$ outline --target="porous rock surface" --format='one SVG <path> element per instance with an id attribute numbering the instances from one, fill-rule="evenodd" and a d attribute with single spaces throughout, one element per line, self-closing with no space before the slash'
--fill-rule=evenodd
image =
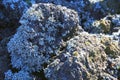
<path id="1" fill-rule="evenodd" d="M 59 48 L 63 47 L 62 46 L 62 43 L 67 40 L 74 36 L 74 35 L 78 34 L 78 32 L 82 31 L 81 27 L 79 25 L 79 21 L 77 13 L 73 10 L 67 9 L 66 7 L 58 6 L 57 6 L 53 4 L 43 4 L 39 3 L 41 4 L 36 4 L 31 7 L 21 18 L 20 23 L 22 24 L 17 30 L 17 32 L 8 44 L 8 50 L 11 54 L 10 53 L 12 65 L 15 69 L 16 68 L 28 71 L 37 71 L 43 68 L 43 64 L 48 62 L 50 57 L 51 57 L 54 55 L 58 55 Z"/>
<path id="2" fill-rule="evenodd" d="M 120 0 L 0 0 L 0 58 L 0 79 L 3 80 L 4 75 L 3 74 L 5 71 L 5 80 L 17 80 L 21 79 L 26 80 L 68 80 L 82 80 L 80 79 L 87 80 L 120 80 L 120 27 L 119 29 L 120 24 L 119 7 L 120 7 L 119 2 Z M 15 33 L 15 28 L 11 27 L 18 27 L 21 23 L 14 36 L 10 36 Z M 89 33 L 85 32 L 81 33 L 82 30 L 80 26 L 86 31 L 91 32 Z M 6 45 L 8 43 L 8 51 L 7 53 Z M 32 5 L 30 4 L 34 4 L 29 10 L 28 8 Z M 101 33 L 99 34 L 89 34 L 91 33 Z M 11 39 L 9 43 L 9 35 Z M 11 63 L 9 62 L 10 58 L 11 56 Z M 108 33 L 110 35 L 104 35 Z M 8 52 L 10 53 L 10 57 L 9 56 Z M 20 20 L 20 24 L 19 23 L 19 18 Z M 7 31 L 10 29 L 10 32 Z M 9 65 L 11 66 L 9 69 Z"/>
<path id="3" fill-rule="evenodd" d="M 118 32 L 119 35 L 120 25 L 120 15 L 118 14 L 114 14 L 116 15 L 108 15 L 103 18 L 102 18 L 99 20 L 95 20 L 92 24 L 91 26 L 95 28 L 93 30 L 92 28 L 92 33 L 102 33 L 111 34 L 115 32 Z"/>
<path id="4" fill-rule="evenodd" d="M 113 45 L 111 46 L 118 47 L 116 51 L 114 53 L 110 54 L 110 50 L 106 51 L 107 47 L 107 45 L 106 47 L 107 42 L 111 42 L 109 37 L 101 35 L 96 35 L 90 34 L 83 32 L 85 33 L 80 33 L 80 35 L 76 36 L 68 41 L 67 41 L 66 45 L 67 45 L 65 49 L 62 51 L 60 55 L 56 57 L 52 63 L 48 65 L 46 69 L 44 70 L 45 74 L 45 75 L 48 79 L 49 80 L 99 80 L 97 79 L 103 80 L 107 80 L 105 79 L 112 80 L 117 80 L 119 76 L 119 71 L 117 67 L 118 66 L 120 65 L 119 61 L 120 59 L 118 56 L 120 56 L 120 48 L 118 46 L 118 42 L 116 42 L 112 41 L 112 43 L 117 43 L 117 45 Z M 115 68 L 107 68 L 109 67 L 113 67 L 113 65 L 110 65 L 110 61 L 115 64 L 114 67 Z M 116 56 L 115 59 L 110 55 L 114 55 Z M 117 64 L 113 62 L 118 59 Z M 109 61 L 109 57 L 113 59 L 111 59 Z"/>
<path id="5" fill-rule="evenodd" d="M 11 69 L 10 71 L 9 69 L 5 74 L 5 79 L 3 80 L 33 80 L 32 77 L 30 77 L 28 72 L 22 71 L 17 72 L 19 73 L 12 73 Z"/>

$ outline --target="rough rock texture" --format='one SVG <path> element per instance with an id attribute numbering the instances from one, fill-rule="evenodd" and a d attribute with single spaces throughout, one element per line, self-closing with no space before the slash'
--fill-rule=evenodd
<path id="1" fill-rule="evenodd" d="M 24 11 L 25 10 L 30 6 L 32 5 L 30 4 L 39 3 L 52 3 L 58 5 L 66 6 L 68 8 L 73 9 L 78 12 L 78 14 L 80 19 L 80 23 L 79 24 L 86 30 L 84 31 L 93 32 L 92 28 L 93 29 L 96 27 L 93 27 L 91 23 L 92 23 L 96 20 L 99 20 L 104 17 L 108 14 L 112 14 L 119 13 L 119 10 L 116 10 L 120 8 L 119 4 L 119 0 L 113 0 L 115 1 L 109 0 L 8 0 L 10 1 L 3 0 L 2 3 L 1 8 L 3 12 L 0 11 L 0 14 L 2 19 L 1 26 L 6 20 L 7 24 L 9 21 L 10 23 L 9 25 L 5 24 L 5 25 L 9 26 L 10 25 L 15 26 L 15 24 L 17 25 L 20 23 L 15 23 L 14 22 L 19 20 Z M 97 32 L 98 31 L 102 29 L 96 28 Z M 112 6 L 112 7 L 110 6 L 111 4 Z M 100 31 L 103 32 L 105 31 Z M 8 11 L 10 12 L 7 12 Z"/>
<path id="2" fill-rule="evenodd" d="M 54 55 L 58 55 L 58 52 L 64 42 L 65 41 L 69 39 L 82 30 L 80 26 L 79 25 L 79 21 L 77 13 L 73 10 L 67 9 L 66 7 L 58 6 L 51 4 L 35 4 L 23 15 L 20 21 L 20 22 L 22 25 L 18 28 L 17 32 L 8 44 L 8 50 L 11 54 L 11 62 L 13 67 L 16 68 L 26 70 L 31 72 L 32 71 L 37 71 L 43 68 L 44 65 L 42 65 L 50 60 L 48 59 Z"/>
<path id="3" fill-rule="evenodd" d="M 87 0 L 36 0 L 36 3 L 52 3 L 58 5 L 66 6 L 67 7 L 75 10 L 79 13 L 84 12 L 84 9 L 87 8 L 87 4 L 90 2 Z"/>
<path id="4" fill-rule="evenodd" d="M 0 0 L 0 80 L 3 80 L 4 76 L 3 74 L 5 71 L 5 79 L 15 80 L 19 79 L 28 80 L 31 78 L 35 80 L 75 80 L 120 80 L 120 9 L 119 11 L 120 5 L 120 0 Z M 81 33 L 82 30 L 80 26 L 89 33 Z M 37 3 L 28 10 L 27 9 L 34 3 Z M 10 36 L 14 34 L 17 27 L 18 27 L 16 34 L 14 36 Z M 9 55 L 6 46 L 8 42 L 8 48 L 10 54 Z M 19 27 L 19 19 L 21 18 L 20 22 L 21 26 Z M 91 33 L 98 33 L 96 34 L 89 34 Z M 31 77 L 29 79 L 25 76 Z M 10 42 L 7 41 L 11 38 Z M 52 2 L 54 4 L 48 4 Z M 9 62 L 11 58 L 11 63 Z M 28 11 L 25 13 L 26 10 Z"/>
<path id="5" fill-rule="evenodd" d="M 24 11 L 24 10 L 28 8 L 26 3 L 22 0 L 6 0 L 8 1 L 4 0 L 2 2 L 6 9 L 10 11 L 9 14 L 8 12 L 8 16 L 12 19 L 13 19 L 16 18 L 14 19 L 20 18 Z M 10 14 L 11 12 L 11 15 L 9 15 Z"/>
<path id="6" fill-rule="evenodd" d="M 93 27 L 93 29 L 91 29 L 91 32 L 94 33 L 102 33 L 109 34 L 113 34 L 114 37 L 116 34 L 116 37 L 119 36 L 120 24 L 120 15 L 118 14 L 114 14 L 116 15 L 107 15 L 106 17 L 99 19 L 101 20 L 96 20 L 91 23 L 92 24 L 88 26 Z M 114 35 L 114 33 L 115 33 L 115 34 Z"/>
<path id="7" fill-rule="evenodd" d="M 92 23 L 97 20 L 99 20 L 109 14 L 115 14 L 120 12 L 119 7 L 120 9 L 120 0 L 36 0 L 36 3 L 40 3 L 38 2 L 45 3 L 52 3 L 58 5 L 62 5 L 67 7 L 73 9 L 78 12 L 80 19 L 80 24 L 84 29 L 85 31 L 89 32 L 93 32 L 92 29 L 96 28 L 94 27 L 93 27 L 91 23 Z M 99 28 L 95 29 L 98 31 L 102 29 L 97 29 Z M 104 31 L 103 32 L 104 34 Z"/>
<path id="8" fill-rule="evenodd" d="M 110 20 L 102 19 L 100 20 L 94 21 L 92 25 L 93 25 L 94 28 L 93 28 L 92 32 L 95 33 L 103 33 L 108 34 L 106 33 L 111 33 L 111 24 Z"/>
<path id="9" fill-rule="evenodd" d="M 11 70 L 7 70 L 9 71 L 5 73 L 5 79 L 3 80 L 33 80 L 32 77 L 30 77 L 28 72 L 22 71 L 17 72 L 19 73 L 12 73 L 12 71 Z"/>
<path id="10" fill-rule="evenodd" d="M 90 4 L 89 0 L 36 0 L 36 3 L 40 3 L 38 2 L 43 3 L 52 3 L 58 5 L 66 6 L 66 7 L 74 10 L 78 12 L 79 17 L 80 21 L 79 24 L 83 26 L 82 27 L 86 30 L 88 30 L 87 25 L 89 25 L 92 21 L 92 16 L 90 14 L 90 10 L 89 12 L 90 8 Z M 89 22 L 88 24 L 86 23 Z"/>
<path id="11" fill-rule="evenodd" d="M 93 32 L 95 33 L 96 29 L 97 31 L 96 33 L 108 33 L 108 30 L 107 32 L 105 31 L 101 31 L 105 28 L 102 29 L 98 28 L 95 29 L 95 31 L 92 30 L 96 27 L 92 26 L 92 23 L 96 21 L 97 20 L 99 20 L 106 16 L 106 15 L 111 14 L 115 14 L 120 12 L 119 7 L 120 9 L 120 0 L 36 0 L 36 3 L 42 2 L 40 3 L 52 3 L 58 5 L 62 5 L 75 10 L 76 12 L 77 10 L 80 20 L 80 24 L 84 29 L 85 31 L 89 32 Z"/>
<path id="12" fill-rule="evenodd" d="M 47 80 L 99 80 L 107 80 L 105 79 L 112 80 L 117 80 L 118 77 L 120 77 L 119 75 L 119 71 L 117 67 L 120 65 L 119 61 L 120 59 L 118 56 L 120 56 L 120 47 L 117 46 L 119 45 L 115 45 L 114 48 L 117 47 L 118 47 L 116 51 L 114 51 L 113 55 L 116 55 L 117 59 L 116 57 L 115 60 L 112 60 L 113 59 L 110 55 L 112 54 L 108 51 L 106 51 L 106 50 L 108 46 L 106 46 L 107 42 L 106 37 L 108 40 L 112 38 L 110 38 L 106 36 L 98 35 L 94 35 L 90 34 L 83 32 L 85 33 L 80 33 L 80 35 L 76 36 L 68 41 L 67 41 L 66 45 L 67 45 L 65 49 L 62 51 L 60 55 L 53 59 L 55 60 L 49 65 L 47 67 L 44 71 L 45 72 L 45 76 L 49 79 Z M 108 58 L 109 55 L 112 59 L 111 60 L 111 62 L 115 62 L 114 61 L 117 63 L 114 63 L 116 68 L 107 68 L 110 67 L 114 67 L 108 63 L 109 59 Z M 110 73 L 110 70 L 112 72 L 113 70 L 113 73 Z M 113 43 L 117 43 L 113 41 L 112 41 Z M 103 42 L 104 40 L 105 42 L 105 43 Z M 110 42 L 112 42 L 111 41 L 107 41 Z M 108 70 L 109 72 L 107 72 Z"/>
<path id="13" fill-rule="evenodd" d="M 103 29 L 107 29 L 105 28 L 101 29 L 99 28 L 95 29 L 93 28 L 97 28 L 93 26 L 93 23 L 96 23 L 96 20 L 100 20 L 107 16 L 107 15 L 111 15 L 118 14 L 120 13 L 119 7 L 120 9 L 120 0 L 89 0 L 91 5 L 91 8 L 88 12 L 90 11 L 90 16 L 94 19 L 90 19 L 84 23 L 84 28 L 89 32 L 97 33 L 106 33 L 106 30 L 105 32 L 103 30 L 102 32 Z M 110 33 L 108 30 L 107 33 Z M 100 30 L 102 31 L 99 32 L 99 30 Z M 117 18 L 116 18 L 117 20 L 119 19 Z M 117 15 L 116 17 L 118 17 Z M 95 32 L 96 31 L 98 32 Z"/>
<path id="14" fill-rule="evenodd" d="M 32 5 L 30 4 L 39 3 L 53 3 L 53 4 L 65 6 L 69 8 L 73 9 L 78 12 L 80 19 L 80 25 L 82 25 L 82 26 L 86 31 L 91 32 L 92 32 L 91 30 L 95 27 L 90 27 L 92 22 L 94 22 L 96 20 L 100 19 L 104 17 L 108 14 L 113 14 L 118 13 L 120 12 L 119 10 L 119 6 L 120 8 L 119 3 L 120 1 L 118 0 L 7 0 L 9 1 L 3 0 L 1 4 L 2 4 L 4 5 L 2 6 L 7 9 L 3 14 L 2 12 L 0 13 L 2 20 L 8 21 L 7 20 L 11 23 L 15 24 L 14 22 L 15 20 L 19 21 L 18 20 L 21 16 L 22 12 L 30 6 Z M 2 7 L 0 8 L 4 10 L 6 10 L 2 8 Z M 4 17 L 8 17 L 8 19 L 6 18 Z M 12 16 L 13 18 L 10 17 Z M 111 6 L 112 4 L 112 8 Z M 7 12 L 8 11 L 10 12 Z M 17 23 L 18 25 L 18 22 Z"/>

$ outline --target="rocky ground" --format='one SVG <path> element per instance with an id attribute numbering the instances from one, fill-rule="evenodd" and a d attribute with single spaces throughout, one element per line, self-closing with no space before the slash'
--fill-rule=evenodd
<path id="1" fill-rule="evenodd" d="M 0 0 L 0 80 L 120 80 L 120 8 L 120 0 Z"/>

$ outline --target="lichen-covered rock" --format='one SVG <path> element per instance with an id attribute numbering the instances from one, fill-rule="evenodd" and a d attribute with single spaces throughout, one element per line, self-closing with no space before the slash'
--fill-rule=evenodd
<path id="1" fill-rule="evenodd" d="M 10 41 L 8 44 L 8 52 L 10 52 L 12 66 L 15 68 L 21 69 L 29 71 L 35 71 L 39 69 L 41 69 L 41 65 L 39 64 L 43 64 L 45 62 L 47 61 L 44 61 L 48 59 L 46 58 L 45 60 L 45 57 L 37 50 L 39 49 L 37 45 L 34 45 L 28 40 L 29 38 L 34 36 L 33 33 L 34 35 L 34 30 L 31 29 L 31 28 L 24 26 L 20 26 L 22 27 L 18 28 L 18 30 L 16 34 L 14 36 Z M 40 65 L 35 65 L 38 64 Z"/>
<path id="2" fill-rule="evenodd" d="M 90 14 L 90 9 L 89 11 L 90 5 L 89 7 L 90 3 L 89 0 L 36 0 L 36 3 L 52 3 L 58 5 L 66 6 L 66 7 L 74 10 L 78 12 L 79 17 L 80 21 L 79 24 L 83 27 L 84 27 L 83 24 L 84 23 L 90 21 L 92 17 Z M 86 28 L 85 30 L 87 30 Z M 87 25 L 86 26 L 87 28 Z"/>
<path id="3" fill-rule="evenodd" d="M 102 20 L 94 21 L 93 24 L 94 29 L 91 31 L 94 33 L 106 33 L 104 34 L 108 33 L 106 34 L 111 33 L 111 24 L 110 20 L 100 19 Z"/>
<path id="4" fill-rule="evenodd" d="M 47 69 L 45 69 L 45 75 L 48 79 L 49 80 L 69 80 L 67 79 L 72 80 L 78 80 L 87 79 L 88 80 L 89 78 L 89 74 L 85 67 L 80 63 L 76 61 L 78 60 L 72 57 L 70 59 L 69 57 L 66 61 L 65 59 L 62 63 L 59 59 L 57 59 L 52 63 L 49 65 Z"/>
<path id="5" fill-rule="evenodd" d="M 119 14 L 120 12 L 119 7 L 120 9 L 120 0 L 89 0 L 89 6 L 88 4 L 89 8 L 87 8 L 87 11 L 89 12 L 86 12 L 90 14 L 88 15 L 85 14 L 84 16 L 87 16 L 85 18 L 81 20 L 81 23 L 83 27 L 87 32 L 94 33 L 102 33 L 100 32 L 105 33 L 109 33 L 112 31 L 110 29 L 110 32 L 109 31 L 109 27 L 105 28 L 105 26 L 103 29 L 97 28 L 93 25 L 93 23 L 97 23 L 96 20 L 100 22 L 102 21 L 99 21 L 105 17 L 110 14 L 111 15 L 115 14 Z M 119 19 L 117 18 L 116 18 L 117 20 Z M 104 31 L 101 30 L 105 29 L 104 30 Z M 106 28 L 107 30 L 108 31 L 105 30 Z"/>
<path id="6" fill-rule="evenodd" d="M 100 20 L 100 25 L 99 25 L 102 30 L 103 33 L 110 33 L 110 27 L 111 29 L 110 21 L 108 20 Z"/>
<path id="7" fill-rule="evenodd" d="M 31 7 L 22 17 L 20 21 L 20 22 L 22 25 L 18 28 L 17 32 L 8 44 L 8 50 L 11 54 L 11 62 L 13 67 L 20 69 L 26 70 L 31 72 L 33 71 L 37 71 L 43 68 L 44 65 L 43 64 L 49 61 L 49 58 L 55 55 L 58 55 L 58 52 L 61 47 L 63 42 L 66 41 L 71 38 L 82 30 L 80 26 L 79 25 L 79 19 L 77 14 L 74 10 L 68 9 L 59 5 L 57 6 L 53 4 L 47 4 L 39 3 L 41 4 L 36 4 Z"/>
<path id="8" fill-rule="evenodd" d="M 120 46 L 118 45 L 118 41 L 114 41 L 110 38 L 104 37 L 105 36 L 101 37 L 101 43 L 103 43 L 104 44 L 106 48 L 105 49 L 106 54 L 111 57 L 116 58 L 114 57 L 119 57 L 120 55 Z"/>
<path id="9" fill-rule="evenodd" d="M 82 80 L 80 79 L 87 80 L 115 80 L 120 79 L 120 22 L 120 9 L 119 11 L 120 5 L 120 0 L 0 0 L 0 36 L 1 43 L 4 43 L 6 33 L 9 37 L 9 32 L 1 32 L 3 28 L 9 27 L 12 29 L 16 29 L 10 27 L 16 27 L 20 24 L 18 22 L 21 17 L 20 23 L 22 25 L 18 28 L 16 33 L 10 41 L 7 46 L 11 57 L 11 63 L 13 68 L 17 68 L 18 72 L 14 72 L 8 71 L 5 75 L 6 79 L 17 80 L 21 75 L 21 79 L 26 80 L 23 74 L 27 74 L 27 75 L 31 76 L 33 71 L 36 75 L 37 74 L 44 69 L 45 75 L 49 80 Z M 8 53 L 6 49 L 4 49 L 6 45 L 0 45 L 0 64 L 5 66 L 0 68 L 0 74 L 7 70 L 8 66 L 7 67 L 8 62 L 6 58 L 6 54 L 3 56 L 4 53 Z M 109 35 L 100 34 L 94 35 L 96 34 L 81 33 L 78 35 L 79 32 L 83 30 L 81 28 L 79 25 L 83 27 L 85 31 L 92 33 L 100 33 L 111 34 Z M 34 4 L 29 10 L 26 9 L 32 5 L 31 4 Z M 35 75 L 35 78 L 39 78 L 39 76 Z M 35 4 L 33 3 L 40 3 L 41 4 Z M 52 4 L 46 4 L 48 3 L 54 3 Z M 25 13 L 23 12 L 27 11 L 27 12 Z"/>
<path id="10" fill-rule="evenodd" d="M 102 33 L 109 34 L 113 34 L 114 37 L 116 35 L 116 38 L 119 34 L 120 26 L 120 15 L 116 14 L 117 15 L 108 15 L 103 18 L 102 18 L 99 20 L 94 20 L 90 23 L 91 22 L 87 22 L 91 24 L 88 25 L 88 29 L 86 26 L 87 29 L 92 30 L 89 32 L 94 33 Z M 114 33 L 116 33 L 117 31 L 117 34 L 114 35 Z"/>
<path id="11" fill-rule="evenodd" d="M 12 73 L 11 69 L 10 71 L 9 69 L 5 74 L 5 79 L 3 80 L 33 80 L 32 77 L 30 77 L 29 73 L 24 71 L 20 71 L 17 73 Z"/>
<path id="12" fill-rule="evenodd" d="M 113 59 L 110 58 L 108 59 L 106 71 L 111 75 L 114 77 L 118 78 L 118 80 L 120 79 L 120 56 L 117 58 L 111 58 Z"/>
<path id="13" fill-rule="evenodd" d="M 111 32 L 118 32 L 116 31 L 120 30 L 120 15 L 118 14 L 114 14 L 116 15 L 106 15 L 108 16 L 104 17 L 104 20 L 109 20 L 111 23 Z"/>
<path id="14" fill-rule="evenodd" d="M 113 75 L 107 72 L 107 68 L 109 52 L 105 53 L 107 52 L 105 50 L 107 46 L 102 42 L 102 40 L 103 36 L 107 38 L 109 37 L 102 35 L 89 34 L 84 32 L 85 33 L 80 33 L 80 35 L 76 36 L 68 41 L 67 40 L 66 46 L 67 44 L 66 48 L 64 48 L 60 55 L 59 55 L 53 59 L 54 61 L 50 64 L 44 70 L 46 78 L 48 78 L 48 80 L 81 80 L 96 80 L 100 79 L 104 80 L 109 79 L 116 79 L 118 78 L 118 74 Z M 115 53 L 111 53 L 115 55 L 117 54 L 117 57 L 119 60 L 120 52 L 118 52 L 120 51 L 115 51 Z M 118 72 L 118 69 L 113 69 L 116 71 L 114 71 L 115 73 Z M 120 49 L 120 47 L 117 48 L 119 48 L 118 50 Z M 111 55 L 110 58 L 112 58 Z M 115 47 L 117 50 L 116 46 Z M 116 65 L 118 65 L 117 63 Z"/>
<path id="15" fill-rule="evenodd" d="M 65 6 L 73 9 L 77 11 L 79 12 L 77 13 L 84 12 L 82 11 L 86 6 L 87 8 L 87 4 L 90 2 L 87 0 L 36 0 L 36 3 L 53 3 L 53 4 Z"/>

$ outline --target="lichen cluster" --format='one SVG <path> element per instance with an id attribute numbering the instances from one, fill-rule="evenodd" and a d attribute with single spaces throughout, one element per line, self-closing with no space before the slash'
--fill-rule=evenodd
<path id="1" fill-rule="evenodd" d="M 4 69 L 0 67 L 0 80 L 1 80 L 1 74 L 5 73 L 5 80 L 82 80 L 120 80 L 120 13 L 120 0 L 0 0 L 0 58 L 0 65 L 5 65 Z M 3 61 L 4 57 L 6 59 Z"/>

